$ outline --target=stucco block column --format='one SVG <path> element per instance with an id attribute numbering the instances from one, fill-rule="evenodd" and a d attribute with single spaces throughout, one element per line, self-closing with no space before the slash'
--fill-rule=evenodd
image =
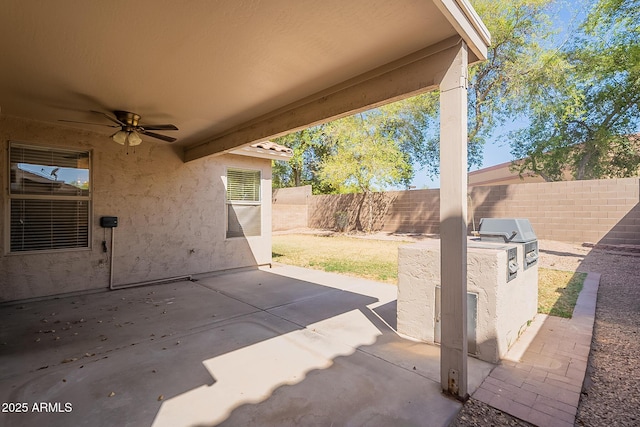
<path id="1" fill-rule="evenodd" d="M 441 347 L 441 386 L 444 391 L 461 399 L 467 399 L 467 332 L 466 327 L 467 305 L 467 250 L 466 243 L 467 221 L 467 73 L 468 55 L 466 42 L 461 41 L 456 55 L 445 74 L 440 84 L 440 177 L 441 183 L 440 198 L 441 270 L 441 302 L 442 306 Z"/>

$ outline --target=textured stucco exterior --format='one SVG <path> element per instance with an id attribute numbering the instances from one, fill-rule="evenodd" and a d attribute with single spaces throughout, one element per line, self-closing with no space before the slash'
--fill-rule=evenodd
<path id="1" fill-rule="evenodd" d="M 6 301 L 105 288 L 109 287 L 110 253 L 103 253 L 102 240 L 111 248 L 111 231 L 99 227 L 100 216 L 116 216 L 120 219 L 114 235 L 113 282 L 115 286 L 193 274 L 271 263 L 271 164 L 270 160 L 233 155 L 221 155 L 184 163 L 179 151 L 168 144 L 146 141 L 127 154 L 124 148 L 101 134 L 7 116 L 0 114 L 0 164 L 0 177 L 3 187 L 0 203 L 3 215 L 3 225 L 0 229 L 0 301 Z M 9 254 L 7 152 L 9 141 L 72 149 L 92 150 L 92 192 L 91 245 L 89 249 L 28 254 Z M 226 239 L 225 179 L 227 167 L 261 170 L 262 236 L 256 237 Z"/>
<path id="2" fill-rule="evenodd" d="M 477 294 L 476 355 L 480 359 L 495 363 L 503 357 L 537 312 L 538 269 L 537 265 L 524 271 L 522 245 L 506 245 L 486 243 L 469 242 L 467 256 L 467 269 L 468 275 L 467 292 Z M 399 247 L 398 320 L 398 331 L 407 336 L 426 342 L 436 342 L 436 320 L 437 313 L 436 288 L 440 286 L 440 243 L 437 239 Z M 506 248 L 517 247 L 519 268 L 517 277 L 508 282 L 506 275 L 507 255 Z"/>

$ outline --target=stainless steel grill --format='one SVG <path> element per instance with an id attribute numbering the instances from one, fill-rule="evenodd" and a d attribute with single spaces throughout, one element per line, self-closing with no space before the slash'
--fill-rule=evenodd
<path id="1" fill-rule="evenodd" d="M 516 218 L 481 218 L 478 233 L 482 241 L 510 243 L 516 243 L 523 244 L 524 259 L 523 264 L 525 270 L 536 264 L 538 260 L 538 242 L 537 237 L 534 232 L 528 219 Z"/>

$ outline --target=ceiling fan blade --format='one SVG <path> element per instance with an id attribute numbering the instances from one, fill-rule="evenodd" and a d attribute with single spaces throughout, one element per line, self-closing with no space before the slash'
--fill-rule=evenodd
<path id="1" fill-rule="evenodd" d="M 127 124 L 120 121 L 115 118 L 114 118 L 103 112 L 98 111 L 94 110 L 89 110 L 93 113 L 99 114 L 102 115 L 111 121 L 119 125 L 120 126 L 127 126 Z"/>
<path id="2" fill-rule="evenodd" d="M 110 127 L 114 128 L 121 127 L 119 126 L 112 125 L 108 124 L 100 123 L 95 123 L 79 121 L 67 120 L 60 119 L 57 121 L 64 122 L 73 123 L 84 124 L 93 125 Z"/>
<path id="3" fill-rule="evenodd" d="M 145 130 L 141 130 L 141 132 L 145 135 L 153 137 L 168 142 L 173 142 L 177 140 L 176 138 L 171 137 L 159 134 L 153 132 L 149 132 Z"/>
<path id="4" fill-rule="evenodd" d="M 171 124 L 157 124 L 155 125 L 140 125 L 143 129 L 148 130 L 179 130 L 175 125 Z"/>

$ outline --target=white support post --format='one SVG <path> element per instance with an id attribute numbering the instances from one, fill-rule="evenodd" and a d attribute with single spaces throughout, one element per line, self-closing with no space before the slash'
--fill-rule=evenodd
<path id="1" fill-rule="evenodd" d="M 440 198 L 441 286 L 441 384 L 443 391 L 465 401 L 468 396 L 467 387 L 467 330 L 466 326 L 467 308 L 467 132 L 467 79 L 468 57 L 467 46 L 462 40 L 458 51 L 440 83 L 440 179 L 441 183 Z"/>

